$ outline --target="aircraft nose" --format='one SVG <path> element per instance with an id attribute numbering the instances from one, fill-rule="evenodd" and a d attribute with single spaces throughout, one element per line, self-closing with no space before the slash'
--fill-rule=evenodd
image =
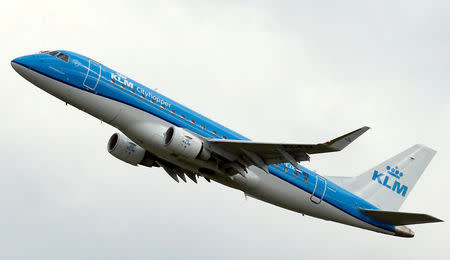
<path id="1" fill-rule="evenodd" d="M 21 65 L 27 67 L 31 67 L 33 62 L 35 61 L 35 55 L 28 55 L 24 56 L 18 57 L 11 61 L 11 64 L 14 68 L 14 66 Z"/>
<path id="2" fill-rule="evenodd" d="M 25 55 L 27 56 L 22 56 L 14 59 L 11 61 L 11 65 L 16 72 L 22 75 L 27 69 L 31 69 L 36 66 L 36 62 L 38 62 L 36 55 Z"/>

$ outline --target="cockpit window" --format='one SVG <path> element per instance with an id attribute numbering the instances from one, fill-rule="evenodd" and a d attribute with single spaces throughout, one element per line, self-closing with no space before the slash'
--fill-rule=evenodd
<path id="1" fill-rule="evenodd" d="M 57 56 L 57 58 L 58 58 L 66 62 L 69 62 L 69 56 L 63 53 L 59 53 Z"/>
<path id="2" fill-rule="evenodd" d="M 52 51 L 48 53 L 49 55 L 54 56 L 60 52 L 57 51 Z"/>
<path id="3" fill-rule="evenodd" d="M 51 51 L 40 51 L 41 54 L 47 54 Z"/>

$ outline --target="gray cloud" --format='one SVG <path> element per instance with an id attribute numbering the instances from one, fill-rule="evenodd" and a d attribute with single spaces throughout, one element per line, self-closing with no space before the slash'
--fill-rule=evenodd
<path id="1" fill-rule="evenodd" d="M 253 199 L 245 200 L 242 193 L 216 184 L 175 184 L 162 170 L 128 166 L 108 155 L 105 148 L 107 139 L 115 130 L 32 86 L 13 71 L 8 63 L 12 58 L 45 49 L 68 49 L 87 55 L 135 79 L 255 140 L 309 142 L 322 141 L 364 125 L 374 128 L 344 152 L 314 157 L 307 165 L 325 175 L 355 175 L 415 143 L 424 143 L 439 151 L 401 210 L 426 213 L 450 220 L 450 212 L 444 200 L 449 195 L 445 185 L 450 179 L 448 174 L 450 94 L 449 87 L 449 5 L 446 1 L 378 2 L 365 5 L 358 1 L 342 3 L 331 2 L 215 1 L 124 1 L 74 2 L 46 1 L 32 3 L 16 1 L 7 3 L 0 12 L 2 94 L 0 101 L 5 120 L 0 129 L 1 152 L 0 255 L 4 259 L 161 258 L 299 258 L 430 258 L 447 259 L 450 255 L 446 240 L 450 230 L 447 223 L 414 226 L 415 239 L 399 239 L 299 215 Z"/>

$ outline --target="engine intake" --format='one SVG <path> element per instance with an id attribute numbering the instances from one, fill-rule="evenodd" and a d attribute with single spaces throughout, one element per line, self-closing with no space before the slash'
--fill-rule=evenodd
<path id="1" fill-rule="evenodd" d="M 164 144 L 168 150 L 177 155 L 190 159 L 195 159 L 208 160 L 212 154 L 204 147 L 203 141 L 194 135 L 188 132 L 181 128 L 177 127 L 170 127 L 165 134 L 164 140 Z"/>
<path id="2" fill-rule="evenodd" d="M 143 148 L 133 142 L 127 137 L 121 133 L 114 133 L 110 138 L 107 145 L 107 149 L 110 154 L 119 159 L 123 161 L 136 166 L 142 162 L 143 162 L 146 152 Z"/>

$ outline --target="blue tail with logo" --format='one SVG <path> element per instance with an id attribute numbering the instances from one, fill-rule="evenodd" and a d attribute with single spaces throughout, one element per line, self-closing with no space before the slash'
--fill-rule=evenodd
<path id="1" fill-rule="evenodd" d="M 418 180 L 434 156 L 436 151 L 423 145 L 415 145 L 378 165 L 357 177 L 342 179 L 339 181 L 342 186 L 349 191 L 373 204 L 382 210 L 391 211 L 397 211 L 410 193 Z"/>

